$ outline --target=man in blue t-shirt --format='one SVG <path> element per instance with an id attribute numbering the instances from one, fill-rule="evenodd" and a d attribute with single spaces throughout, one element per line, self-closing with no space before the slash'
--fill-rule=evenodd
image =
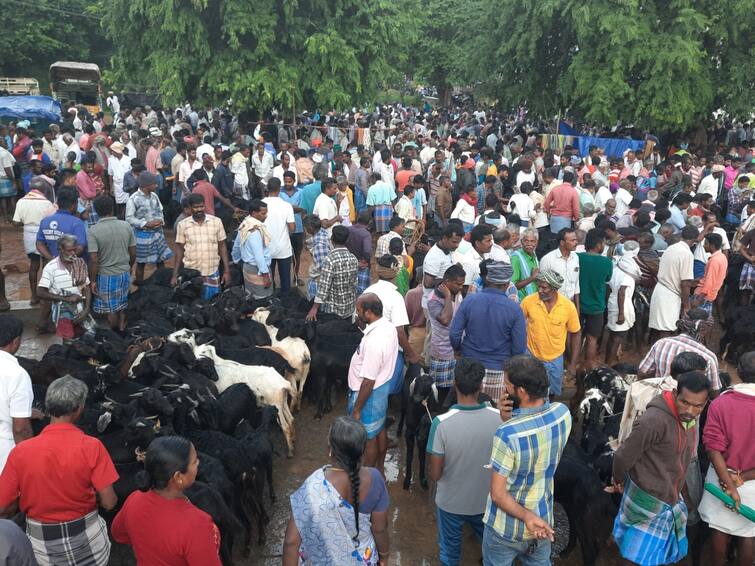
<path id="1" fill-rule="evenodd" d="M 57 242 L 60 237 L 65 234 L 77 236 L 77 253 L 81 255 L 86 252 L 87 244 L 87 234 L 86 225 L 76 214 L 78 198 L 77 190 L 70 187 L 63 187 L 59 190 L 57 202 L 59 210 L 54 214 L 45 218 L 41 221 L 37 236 L 37 250 L 47 262 L 58 255 Z"/>

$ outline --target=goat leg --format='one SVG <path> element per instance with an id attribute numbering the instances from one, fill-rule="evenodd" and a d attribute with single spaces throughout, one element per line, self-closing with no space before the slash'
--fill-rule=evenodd
<path id="1" fill-rule="evenodd" d="M 410 433 L 408 430 L 405 436 L 406 450 L 406 463 L 405 476 L 403 484 L 403 490 L 409 490 L 412 478 L 412 466 L 414 454 L 415 433 Z"/>

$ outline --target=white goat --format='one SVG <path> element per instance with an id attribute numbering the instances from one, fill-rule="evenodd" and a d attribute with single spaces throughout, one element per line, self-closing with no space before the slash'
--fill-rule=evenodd
<path id="1" fill-rule="evenodd" d="M 245 383 L 254 393 L 259 405 L 267 405 L 276 407 L 278 414 L 278 421 L 282 430 L 288 446 L 289 457 L 293 456 L 295 434 L 294 423 L 294 418 L 289 408 L 288 395 L 295 396 L 293 386 L 273 368 L 265 366 L 248 366 L 233 361 L 220 358 L 212 345 L 205 344 L 194 347 L 194 353 L 197 358 L 203 357 L 211 359 L 214 363 L 218 376 L 216 384 L 219 394 L 235 383 Z"/>
<path id="2" fill-rule="evenodd" d="M 300 408 L 304 385 L 310 370 L 311 360 L 310 350 L 302 338 L 287 337 L 282 340 L 276 340 L 278 329 L 266 323 L 270 311 L 259 307 L 254 313 L 252 319 L 264 325 L 271 339 L 272 345 L 269 347 L 281 355 L 294 369 L 291 381 L 295 391 L 291 407 L 292 412 Z"/>

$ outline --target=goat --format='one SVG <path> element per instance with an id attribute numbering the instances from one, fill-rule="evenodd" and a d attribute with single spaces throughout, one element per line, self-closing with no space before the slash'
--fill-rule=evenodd
<path id="1" fill-rule="evenodd" d="M 196 356 L 209 358 L 214 362 L 219 378 L 217 384 L 217 390 L 221 393 L 235 383 L 245 383 L 251 389 L 260 405 L 268 405 L 276 407 L 278 414 L 278 421 L 282 430 L 287 443 L 289 457 L 293 457 L 295 432 L 294 427 L 294 418 L 289 408 L 288 397 L 294 395 L 293 386 L 272 368 L 261 366 L 248 366 L 224 359 L 218 356 L 213 346 L 209 345 L 196 346 L 195 352 Z"/>
<path id="2" fill-rule="evenodd" d="M 405 433 L 406 455 L 406 467 L 403 488 L 408 491 L 412 478 L 412 468 L 415 444 L 418 451 L 420 484 L 425 490 L 428 486 L 426 474 L 426 450 L 432 419 L 432 413 L 438 411 L 439 406 L 437 389 L 431 376 L 426 373 L 415 378 L 409 384 L 409 380 L 405 381 L 403 393 L 407 400 L 406 405 L 406 424 Z"/>

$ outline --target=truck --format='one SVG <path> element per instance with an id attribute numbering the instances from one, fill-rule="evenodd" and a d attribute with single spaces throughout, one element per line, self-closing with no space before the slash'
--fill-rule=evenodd
<path id="1" fill-rule="evenodd" d="M 10 77 L 0 77 L 0 95 L 5 96 L 30 95 L 39 95 L 40 93 L 38 80 L 34 78 Z"/>
<path id="2" fill-rule="evenodd" d="M 54 99 L 59 101 L 64 109 L 74 105 L 82 105 L 90 112 L 94 114 L 102 110 L 102 92 L 100 71 L 98 65 L 91 63 L 59 61 L 52 64 L 49 69 L 51 94 Z"/>

